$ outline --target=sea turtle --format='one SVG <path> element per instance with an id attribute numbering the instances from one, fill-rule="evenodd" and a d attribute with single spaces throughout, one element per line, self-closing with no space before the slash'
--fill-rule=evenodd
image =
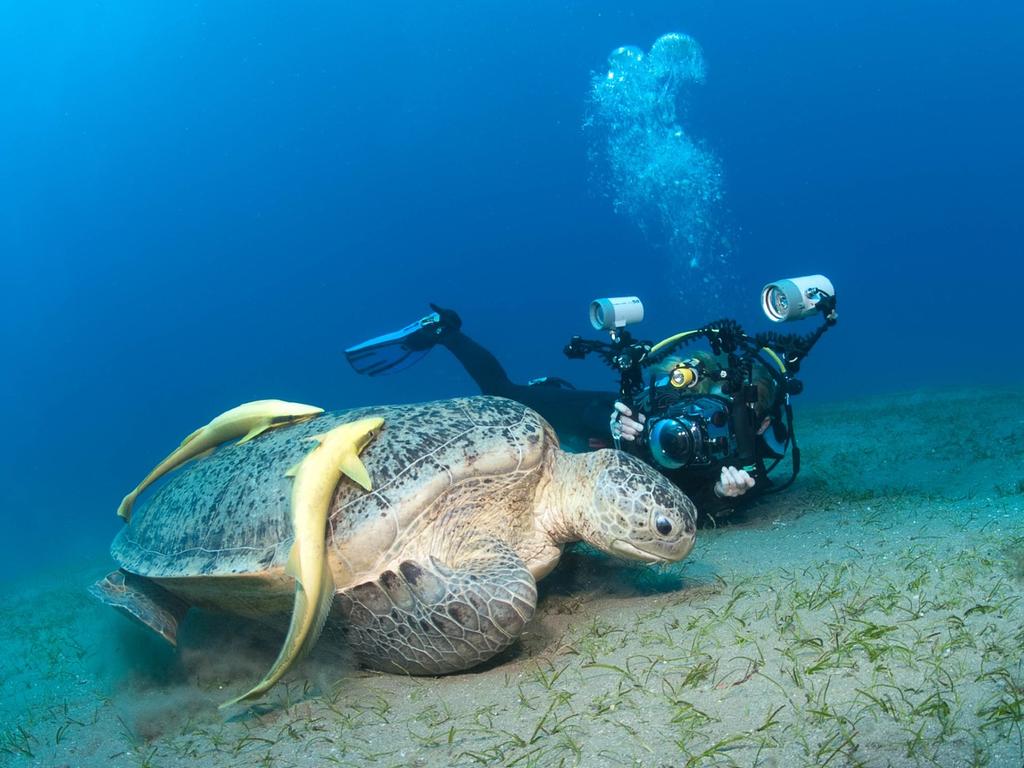
<path id="1" fill-rule="evenodd" d="M 363 664 L 384 671 L 432 675 L 467 669 L 501 652 L 520 635 L 536 609 L 536 581 L 554 569 L 566 543 L 582 540 L 599 549 L 629 559 L 654 563 L 680 561 L 693 547 L 696 512 L 690 500 L 662 476 L 631 455 L 611 449 L 576 455 L 561 450 L 553 430 L 536 412 L 514 401 L 493 397 L 474 397 L 417 404 L 364 408 L 328 413 L 298 424 L 282 426 L 241 445 L 229 445 L 179 470 L 138 507 L 114 540 L 110 552 L 120 568 L 92 586 L 91 592 L 104 602 L 124 610 L 174 644 L 179 623 L 190 605 L 258 618 L 289 614 L 297 582 L 285 570 L 296 537 L 289 508 L 292 478 L 286 473 L 310 453 L 310 439 L 358 420 L 383 419 L 383 427 L 361 449 L 372 492 L 346 478 L 336 479 L 325 528 L 327 562 L 333 587 L 332 614 L 344 622 L 349 643 Z"/>

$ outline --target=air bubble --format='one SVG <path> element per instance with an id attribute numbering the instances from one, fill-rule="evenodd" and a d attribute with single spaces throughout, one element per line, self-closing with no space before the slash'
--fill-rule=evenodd
<path id="1" fill-rule="evenodd" d="M 686 34 L 672 33 L 659 37 L 646 55 L 636 46 L 621 46 L 610 53 L 607 73 L 593 75 L 586 126 L 591 138 L 590 155 L 595 167 L 594 177 L 613 202 L 613 209 L 630 217 L 656 247 L 664 247 L 671 255 L 671 272 L 684 283 L 696 278 L 712 283 L 721 279 L 725 258 L 717 225 L 722 194 L 722 173 L 719 159 L 689 132 L 684 120 L 690 88 L 703 83 L 707 71 L 700 45 Z"/>

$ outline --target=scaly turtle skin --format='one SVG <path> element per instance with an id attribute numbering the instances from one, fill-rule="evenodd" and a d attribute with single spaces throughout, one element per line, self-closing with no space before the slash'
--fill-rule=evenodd
<path id="1" fill-rule="evenodd" d="M 262 618 L 290 612 L 295 583 L 284 571 L 293 538 L 289 508 L 291 479 L 284 474 L 310 451 L 308 437 L 368 416 L 384 418 L 383 428 L 360 454 L 374 485 L 371 493 L 342 477 L 333 496 L 327 524 L 327 555 L 336 590 L 333 612 L 347 624 L 349 641 L 365 666 L 413 674 L 437 674 L 467 669 L 497 654 L 518 638 L 536 607 L 536 581 L 554 569 L 566 543 L 583 540 L 604 551 L 645 562 L 672 562 L 686 557 L 693 545 L 695 510 L 689 499 L 659 474 L 629 454 L 608 450 L 576 455 L 562 451 L 550 426 L 535 412 L 514 401 L 491 397 L 475 397 L 411 405 L 364 408 L 324 414 L 310 421 L 278 428 L 242 445 L 230 445 L 179 470 L 137 510 L 112 543 L 111 553 L 121 568 L 91 587 L 93 594 L 147 624 L 172 643 L 188 605 Z"/>

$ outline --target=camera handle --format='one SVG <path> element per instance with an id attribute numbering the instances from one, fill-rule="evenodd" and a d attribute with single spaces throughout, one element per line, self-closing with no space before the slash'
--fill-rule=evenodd
<path id="1" fill-rule="evenodd" d="M 643 364 L 652 346 L 649 342 L 634 340 L 631 334 L 625 329 L 611 329 L 609 333 L 612 341 L 608 342 L 588 340 L 578 336 L 573 336 L 562 352 L 571 359 L 582 359 L 591 353 L 597 353 L 608 366 L 618 371 L 620 380 L 619 400 L 634 411 L 637 396 L 643 389 Z"/>
<path id="2" fill-rule="evenodd" d="M 753 421 L 753 411 L 750 406 L 750 402 L 756 402 L 757 392 L 756 388 L 742 383 L 733 399 L 730 409 L 730 413 L 733 431 L 736 439 L 736 454 L 735 458 L 741 469 L 753 473 L 758 467 L 755 443 L 756 436 Z"/>
<path id="3" fill-rule="evenodd" d="M 617 351 L 613 359 L 614 367 L 620 372 L 620 385 L 619 392 L 620 400 L 635 413 L 636 407 L 636 398 L 643 388 L 643 375 L 642 364 L 650 349 L 650 343 L 635 342 L 627 330 L 610 330 L 612 342 Z"/>

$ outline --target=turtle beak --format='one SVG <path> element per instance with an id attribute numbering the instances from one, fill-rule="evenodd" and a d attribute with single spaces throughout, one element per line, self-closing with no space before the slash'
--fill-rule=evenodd
<path id="1" fill-rule="evenodd" d="M 649 563 L 664 563 L 677 562 L 683 559 L 691 552 L 695 540 L 695 536 L 688 536 L 672 542 L 663 542 L 653 541 L 644 543 L 644 548 L 640 548 L 635 544 L 622 539 L 617 539 L 611 543 L 609 548 L 612 553 L 624 558 Z"/>
<path id="2" fill-rule="evenodd" d="M 680 558 L 667 557 L 659 553 L 651 552 L 641 549 L 630 543 L 622 539 L 617 539 L 611 543 L 609 548 L 613 553 L 626 559 L 650 563 L 670 562 Z"/>

